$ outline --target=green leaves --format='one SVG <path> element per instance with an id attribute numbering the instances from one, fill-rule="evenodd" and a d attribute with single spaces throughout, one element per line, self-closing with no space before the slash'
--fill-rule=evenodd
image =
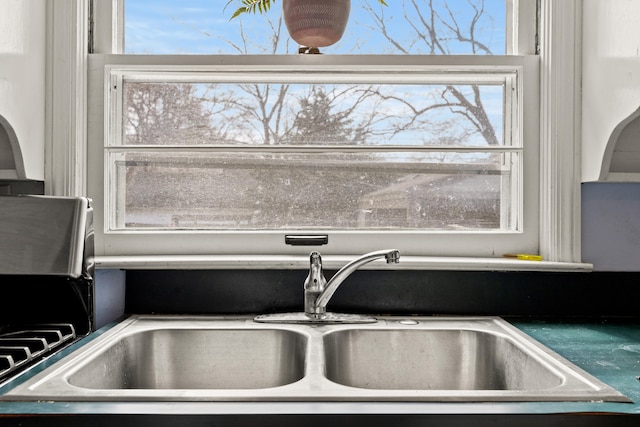
<path id="1" fill-rule="evenodd" d="M 234 12 L 230 19 L 231 20 L 244 13 L 256 13 L 256 11 L 261 14 L 267 12 L 270 8 L 272 3 L 275 3 L 276 0 L 241 0 L 242 5 Z M 237 2 L 237 0 L 229 0 L 225 8 L 232 3 Z"/>

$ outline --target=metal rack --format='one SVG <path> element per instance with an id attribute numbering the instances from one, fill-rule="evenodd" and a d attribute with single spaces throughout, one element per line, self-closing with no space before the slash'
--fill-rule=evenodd
<path id="1" fill-rule="evenodd" d="M 0 382 L 12 374 L 28 366 L 34 362 L 43 359 L 76 339 L 76 333 L 73 324 L 67 323 L 58 323 L 54 324 L 38 324 L 17 328 L 12 328 L 7 332 L 0 334 Z"/>

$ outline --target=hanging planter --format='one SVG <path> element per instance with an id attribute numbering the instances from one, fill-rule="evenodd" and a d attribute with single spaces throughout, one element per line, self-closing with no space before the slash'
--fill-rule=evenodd
<path id="1" fill-rule="evenodd" d="M 283 17 L 289 33 L 292 39 L 302 46 L 319 48 L 332 45 L 341 39 L 344 33 L 350 12 L 350 0 L 283 0 Z"/>
<path id="2" fill-rule="evenodd" d="M 349 17 L 351 0 L 283 0 L 283 16 L 288 31 L 292 39 L 302 46 L 313 48 L 329 46 L 339 41 L 344 33 Z M 256 12 L 263 13 L 269 10 L 271 6 L 277 0 L 229 0 L 227 4 L 240 2 L 241 6 L 232 15 L 231 19 L 248 12 L 254 13 Z M 382 5 L 386 6 L 385 0 L 376 0 Z"/>

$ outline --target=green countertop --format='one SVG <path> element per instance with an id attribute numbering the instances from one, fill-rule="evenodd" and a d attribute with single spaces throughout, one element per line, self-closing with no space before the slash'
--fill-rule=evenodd
<path id="1" fill-rule="evenodd" d="M 603 403 L 563 403 L 555 407 L 558 411 L 595 411 L 631 414 L 640 414 L 640 324 L 609 320 L 597 323 L 589 322 L 510 321 L 518 328 L 583 369 L 627 396 L 635 403 L 629 404 Z M 546 403 L 540 406 L 547 407 Z"/>
<path id="2" fill-rule="evenodd" d="M 574 420 L 576 414 L 602 417 L 609 415 L 640 415 L 640 323 L 610 320 L 594 322 L 507 319 L 518 328 L 630 398 L 634 403 L 590 402 L 497 402 L 475 403 L 393 402 L 169 402 L 0 402 L 0 425 L 9 419 L 1 414 L 68 414 L 77 415 L 124 414 L 135 415 L 150 414 L 168 416 L 179 414 L 199 417 L 206 416 L 259 416 L 254 422 L 261 425 L 269 425 L 269 415 L 286 414 L 290 417 L 314 415 L 348 416 L 357 414 L 361 417 L 397 415 L 410 416 L 437 416 L 500 415 L 519 416 L 523 415 L 552 416 L 567 421 L 562 417 L 571 416 Z M 47 360 L 29 372 L 30 377 L 89 340 L 105 331 L 106 327 Z M 640 417 L 609 417 L 606 425 L 613 425 L 608 420 L 624 418 L 640 425 Z M 411 418 L 407 425 L 422 425 L 417 418 Z M 14 385 L 8 384 L 0 389 L 1 395 Z M 526 419 L 522 418 L 519 425 L 526 425 Z M 245 425 L 251 424 L 247 417 Z"/>

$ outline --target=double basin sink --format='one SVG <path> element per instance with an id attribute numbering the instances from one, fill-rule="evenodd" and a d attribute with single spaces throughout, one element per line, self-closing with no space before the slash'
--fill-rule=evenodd
<path id="1" fill-rule="evenodd" d="M 583 401 L 608 401 L 629 402 L 628 398 L 579 368 L 498 317 L 382 317 L 370 324 L 263 324 L 246 317 L 132 316 L 19 385 L 0 398 L 7 400 L 126 401 Z"/>

